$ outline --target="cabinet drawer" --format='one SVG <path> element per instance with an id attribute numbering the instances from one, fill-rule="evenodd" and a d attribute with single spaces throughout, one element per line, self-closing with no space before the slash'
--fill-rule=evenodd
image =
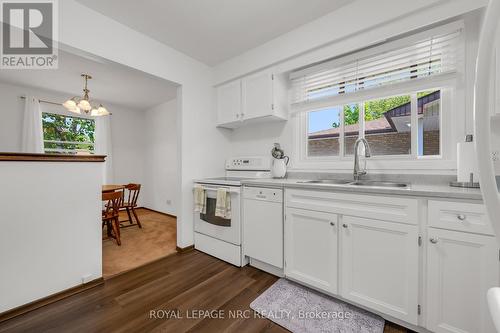
<path id="1" fill-rule="evenodd" d="M 428 222 L 429 226 L 434 227 L 452 230 L 468 232 L 491 235 L 494 235 L 491 225 L 486 213 L 484 205 L 480 204 L 456 202 L 429 200 L 428 205 Z"/>
<path id="2" fill-rule="evenodd" d="M 319 211 L 361 217 L 411 224 L 418 224 L 418 203 L 417 199 L 380 196 L 375 196 L 360 194 L 351 194 L 321 191 L 299 190 L 292 189 L 286 191 L 286 207 Z"/>

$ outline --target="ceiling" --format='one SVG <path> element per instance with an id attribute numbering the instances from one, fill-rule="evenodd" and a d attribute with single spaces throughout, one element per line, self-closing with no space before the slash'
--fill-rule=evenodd
<path id="1" fill-rule="evenodd" d="M 79 75 L 86 72 L 94 77 L 89 82 L 90 98 L 97 102 L 106 102 L 134 109 L 145 110 L 172 99 L 176 97 L 178 86 L 171 82 L 122 65 L 86 55 L 81 56 L 59 50 L 59 68 L 55 70 L 6 70 L 0 71 L 0 81 L 25 86 L 65 93 L 69 97 L 82 95 L 83 80 Z"/>
<path id="2" fill-rule="evenodd" d="M 141 0 L 76 0 L 84 5 L 188 55 L 208 65 L 213 66 L 260 45 L 296 28 L 327 14 L 354 0 Z"/>

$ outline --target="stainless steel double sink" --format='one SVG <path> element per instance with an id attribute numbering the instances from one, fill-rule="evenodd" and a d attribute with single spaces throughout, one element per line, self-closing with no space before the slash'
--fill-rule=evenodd
<path id="1" fill-rule="evenodd" d="M 376 187 L 399 188 L 407 188 L 411 184 L 404 183 L 388 182 L 382 181 L 378 181 L 362 180 L 356 181 L 340 179 L 323 179 L 321 180 L 316 180 L 300 181 L 297 183 L 312 184 L 320 184 L 343 185 L 353 186 Z"/>

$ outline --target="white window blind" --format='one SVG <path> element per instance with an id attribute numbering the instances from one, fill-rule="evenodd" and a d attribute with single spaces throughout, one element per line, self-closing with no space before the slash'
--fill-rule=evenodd
<path id="1" fill-rule="evenodd" d="M 424 83 L 431 79 L 457 72 L 458 65 L 461 61 L 461 42 L 462 29 L 455 29 L 451 31 L 443 32 L 441 28 L 438 34 L 420 34 L 391 42 L 341 58 L 290 73 L 292 85 L 290 98 L 292 105 L 306 104 L 317 101 L 336 99 L 346 100 L 347 95 L 360 95 L 359 92 L 380 88 L 397 85 L 406 86 L 412 81 Z"/>

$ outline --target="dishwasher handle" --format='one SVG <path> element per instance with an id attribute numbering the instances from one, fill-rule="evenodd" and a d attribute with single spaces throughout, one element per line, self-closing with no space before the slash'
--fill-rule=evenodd
<path id="1" fill-rule="evenodd" d="M 253 187 L 244 187 L 243 191 L 243 195 L 244 199 L 256 200 L 263 201 L 276 202 L 280 203 L 283 202 L 283 193 L 282 189 L 265 188 Z"/>

